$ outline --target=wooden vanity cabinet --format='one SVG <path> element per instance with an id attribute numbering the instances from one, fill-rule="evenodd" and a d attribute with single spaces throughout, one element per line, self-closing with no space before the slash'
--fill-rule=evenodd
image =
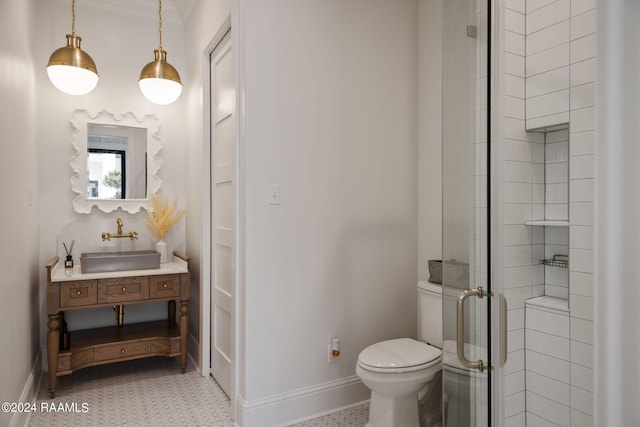
<path id="1" fill-rule="evenodd" d="M 47 265 L 47 296 L 48 330 L 47 340 L 49 381 L 49 394 L 51 398 L 55 397 L 58 376 L 67 375 L 79 369 L 91 366 L 155 356 L 180 357 L 180 369 L 185 373 L 187 350 L 189 285 L 188 258 L 174 253 L 174 262 L 161 265 L 161 269 L 130 272 L 81 274 L 76 269 L 71 277 L 65 276 L 63 266 L 58 264 L 58 257 Z M 70 349 L 60 350 L 60 332 L 62 312 L 73 310 L 161 301 L 167 300 L 167 320 L 128 324 L 118 327 L 114 318 L 114 326 L 82 330 L 73 330 L 70 334 Z M 176 323 L 176 300 L 180 304 L 178 321 Z"/>

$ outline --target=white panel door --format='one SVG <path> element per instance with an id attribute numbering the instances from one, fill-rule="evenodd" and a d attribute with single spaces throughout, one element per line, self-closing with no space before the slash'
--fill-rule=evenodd
<path id="1" fill-rule="evenodd" d="M 230 31 L 216 47 L 210 56 L 211 82 L 211 134 L 212 138 L 211 157 L 212 172 L 211 177 L 212 222 L 211 299 L 211 368 L 213 377 L 230 397 L 231 370 L 233 355 L 233 305 L 236 270 L 235 233 L 236 200 L 235 193 L 235 145 L 236 141 L 235 108 L 235 74 Z"/>

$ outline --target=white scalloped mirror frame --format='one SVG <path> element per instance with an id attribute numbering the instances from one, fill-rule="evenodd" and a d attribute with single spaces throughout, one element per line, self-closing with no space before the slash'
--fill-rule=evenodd
<path id="1" fill-rule="evenodd" d="M 161 149 L 161 139 L 159 135 L 159 119 L 153 115 L 146 115 L 139 119 L 134 113 L 114 114 L 104 109 L 93 116 L 86 110 L 74 110 L 71 122 L 73 132 L 71 141 L 76 153 L 70 158 L 70 165 L 74 174 L 71 179 L 71 190 L 77 194 L 73 201 L 74 210 L 79 213 L 89 214 L 94 206 L 106 213 L 111 212 L 119 208 L 129 213 L 138 213 L 142 208 L 149 209 L 151 205 L 149 197 L 159 191 L 161 185 L 161 181 L 157 174 L 161 166 L 162 160 L 159 154 Z M 94 123 L 96 124 L 137 127 L 146 129 L 147 135 L 146 141 L 147 145 L 147 197 L 143 199 L 98 199 L 88 198 L 87 193 L 88 180 L 87 175 L 87 126 Z"/>

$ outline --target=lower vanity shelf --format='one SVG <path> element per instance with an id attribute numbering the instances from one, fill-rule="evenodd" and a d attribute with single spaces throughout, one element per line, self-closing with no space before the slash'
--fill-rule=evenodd
<path id="1" fill-rule="evenodd" d="M 69 350 L 63 350 L 58 353 L 57 376 L 68 375 L 79 369 L 91 366 L 155 356 L 177 357 L 181 355 L 180 336 L 179 324 L 169 324 L 167 320 L 142 323 L 130 324 L 120 328 L 116 326 L 95 329 L 72 331 L 71 336 L 71 345 Z"/>

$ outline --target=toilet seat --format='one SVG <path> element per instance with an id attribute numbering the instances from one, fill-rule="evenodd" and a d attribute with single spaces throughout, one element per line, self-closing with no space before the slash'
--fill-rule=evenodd
<path id="1" fill-rule="evenodd" d="M 407 338 L 401 338 L 381 342 L 371 345 L 363 350 L 360 354 L 358 359 L 358 363 L 362 369 L 374 372 L 387 373 L 395 373 L 412 372 L 427 368 L 440 363 L 442 359 L 442 350 L 422 342 Z"/>

